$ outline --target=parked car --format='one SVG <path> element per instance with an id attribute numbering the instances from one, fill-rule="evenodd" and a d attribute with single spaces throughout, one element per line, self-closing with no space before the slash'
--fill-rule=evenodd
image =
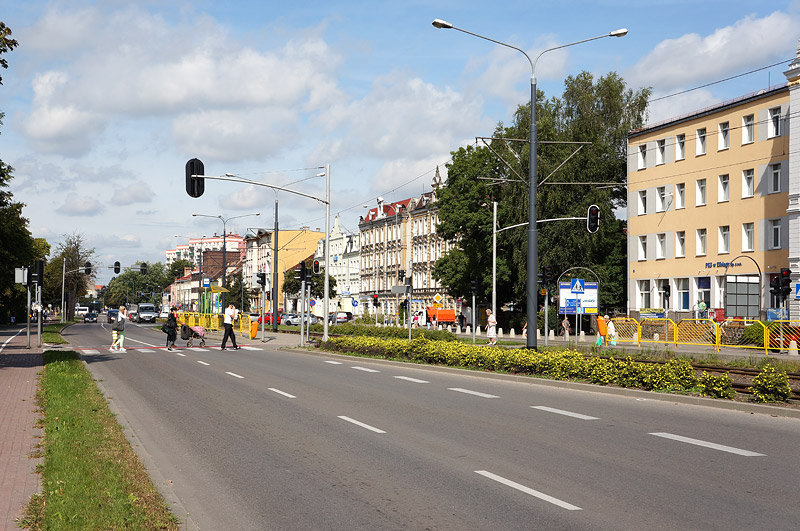
<path id="1" fill-rule="evenodd" d="M 265 323 L 268 324 L 272 324 L 272 313 L 267 313 L 266 315 L 266 319 Z M 277 324 L 281 325 L 281 317 L 279 314 L 277 317 Z M 258 317 L 258 322 L 261 323 L 262 321 L 262 317 Z"/>
<path id="2" fill-rule="evenodd" d="M 354 318 L 351 312 L 333 312 L 329 314 L 329 323 L 340 324 L 345 323 L 350 321 Z"/>
<path id="3" fill-rule="evenodd" d="M 283 324 L 288 325 L 299 326 L 302 320 L 302 316 L 297 314 L 285 314 L 283 317 Z M 306 316 L 303 322 L 307 324 L 317 324 L 321 321 L 317 316 L 311 315 L 310 317 Z"/>
<path id="4" fill-rule="evenodd" d="M 92 312 L 88 312 L 90 313 L 85 314 L 83 319 L 84 323 L 92 322 L 96 323 L 98 321 L 98 317 L 97 313 Z"/>
<path id="5" fill-rule="evenodd" d="M 116 321 L 119 311 L 118 309 L 109 309 L 107 313 L 107 321 L 108 323 L 112 323 Z"/>

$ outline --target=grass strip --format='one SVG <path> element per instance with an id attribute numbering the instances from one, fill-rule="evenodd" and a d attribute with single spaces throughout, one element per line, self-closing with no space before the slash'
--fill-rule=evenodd
<path id="1" fill-rule="evenodd" d="M 74 351 L 45 351 L 44 368 L 37 397 L 43 412 L 44 440 L 44 463 L 42 467 L 43 500 L 32 500 L 26 524 L 35 529 L 179 529 L 179 521 L 169 510 L 125 436 L 88 371 Z M 38 509 L 40 514 L 30 514 Z"/>
<path id="2" fill-rule="evenodd" d="M 68 342 L 61 337 L 60 332 L 71 323 L 52 323 L 44 326 L 42 332 L 42 342 L 53 345 L 58 344 L 65 344 Z"/>

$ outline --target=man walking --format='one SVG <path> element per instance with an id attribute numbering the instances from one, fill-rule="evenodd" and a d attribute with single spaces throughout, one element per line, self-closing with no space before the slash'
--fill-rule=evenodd
<path id="1" fill-rule="evenodd" d="M 235 308 L 232 302 L 225 311 L 224 314 L 224 333 L 222 341 L 221 350 L 226 350 L 227 339 L 230 337 L 233 347 L 233 349 L 239 349 L 235 337 L 233 330 L 233 323 L 239 313 Z"/>

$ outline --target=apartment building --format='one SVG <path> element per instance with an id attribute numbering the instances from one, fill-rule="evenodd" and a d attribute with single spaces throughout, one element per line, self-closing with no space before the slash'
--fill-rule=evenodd
<path id="1" fill-rule="evenodd" d="M 224 236 L 215 234 L 212 236 L 205 236 L 198 238 L 189 238 L 187 244 L 176 245 L 176 249 L 169 249 L 165 251 L 166 263 L 167 266 L 171 265 L 174 261 L 183 259 L 192 262 L 196 268 L 200 268 L 200 263 L 203 252 L 210 251 L 221 251 L 224 243 L 226 253 L 230 258 L 232 263 L 243 259 L 245 247 L 243 237 L 234 233 L 229 233 Z"/>
<path id="2" fill-rule="evenodd" d="M 319 240 L 314 257 L 319 260 L 321 265 L 336 282 L 336 296 L 330 299 L 331 311 L 348 311 L 359 315 L 363 314 L 364 305 L 359 302 L 361 285 L 360 270 L 360 242 L 358 234 L 348 234 L 342 230 L 340 219 L 338 214 L 335 218 L 329 237 L 329 242 L 331 257 L 331 263 L 327 264 L 325 260 L 325 239 Z M 354 301 L 358 303 L 354 306 Z"/>
<path id="3" fill-rule="evenodd" d="M 629 312 L 632 316 L 664 310 L 673 318 L 696 317 L 701 300 L 718 317 L 766 317 L 766 309 L 778 307 L 778 301 L 770 293 L 770 278 L 786 267 L 792 267 L 796 279 L 798 258 L 800 251 L 797 217 L 800 180 L 790 169 L 790 154 L 797 152 L 799 134 L 791 135 L 789 112 L 794 103 L 797 74 L 789 83 L 752 94 L 709 108 L 631 132 L 628 141 L 628 274 Z M 797 243 L 790 250 L 790 240 Z"/>

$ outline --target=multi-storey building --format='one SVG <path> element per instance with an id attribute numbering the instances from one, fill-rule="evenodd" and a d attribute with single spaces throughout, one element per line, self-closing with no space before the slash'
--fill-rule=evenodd
<path id="1" fill-rule="evenodd" d="M 780 301 L 770 293 L 770 280 L 784 268 L 791 267 L 795 281 L 800 259 L 800 165 L 800 124 L 789 118 L 789 108 L 799 109 L 800 65 L 797 58 L 786 75 L 790 82 L 632 132 L 628 140 L 628 275 L 629 313 L 636 317 L 643 309 L 666 309 L 673 318 L 696 316 L 703 301 L 715 317 L 766 317 L 766 309 L 778 307 Z M 796 305 L 789 314 L 797 316 Z"/>
<path id="2" fill-rule="evenodd" d="M 245 249 L 244 240 L 239 234 L 229 233 L 224 236 L 215 234 L 211 237 L 191 238 L 188 240 L 188 244 L 177 245 L 175 249 L 166 250 L 166 266 L 171 265 L 174 261 L 182 259 L 192 262 L 196 268 L 200 267 L 202 253 L 206 251 L 221 251 L 223 247 L 223 242 L 226 249 L 226 253 L 230 258 L 230 263 L 235 263 L 243 258 Z"/>
<path id="3" fill-rule="evenodd" d="M 336 296 L 330 300 L 331 307 L 343 311 L 350 311 L 355 314 L 363 314 L 363 304 L 352 305 L 354 301 L 359 301 L 361 285 L 360 272 L 360 250 L 358 234 L 348 234 L 342 231 L 339 216 L 335 216 L 334 225 L 329 236 L 329 244 L 331 256 L 331 264 L 327 264 L 324 257 L 325 240 L 321 239 L 318 243 L 315 257 L 325 269 L 336 281 Z"/>

